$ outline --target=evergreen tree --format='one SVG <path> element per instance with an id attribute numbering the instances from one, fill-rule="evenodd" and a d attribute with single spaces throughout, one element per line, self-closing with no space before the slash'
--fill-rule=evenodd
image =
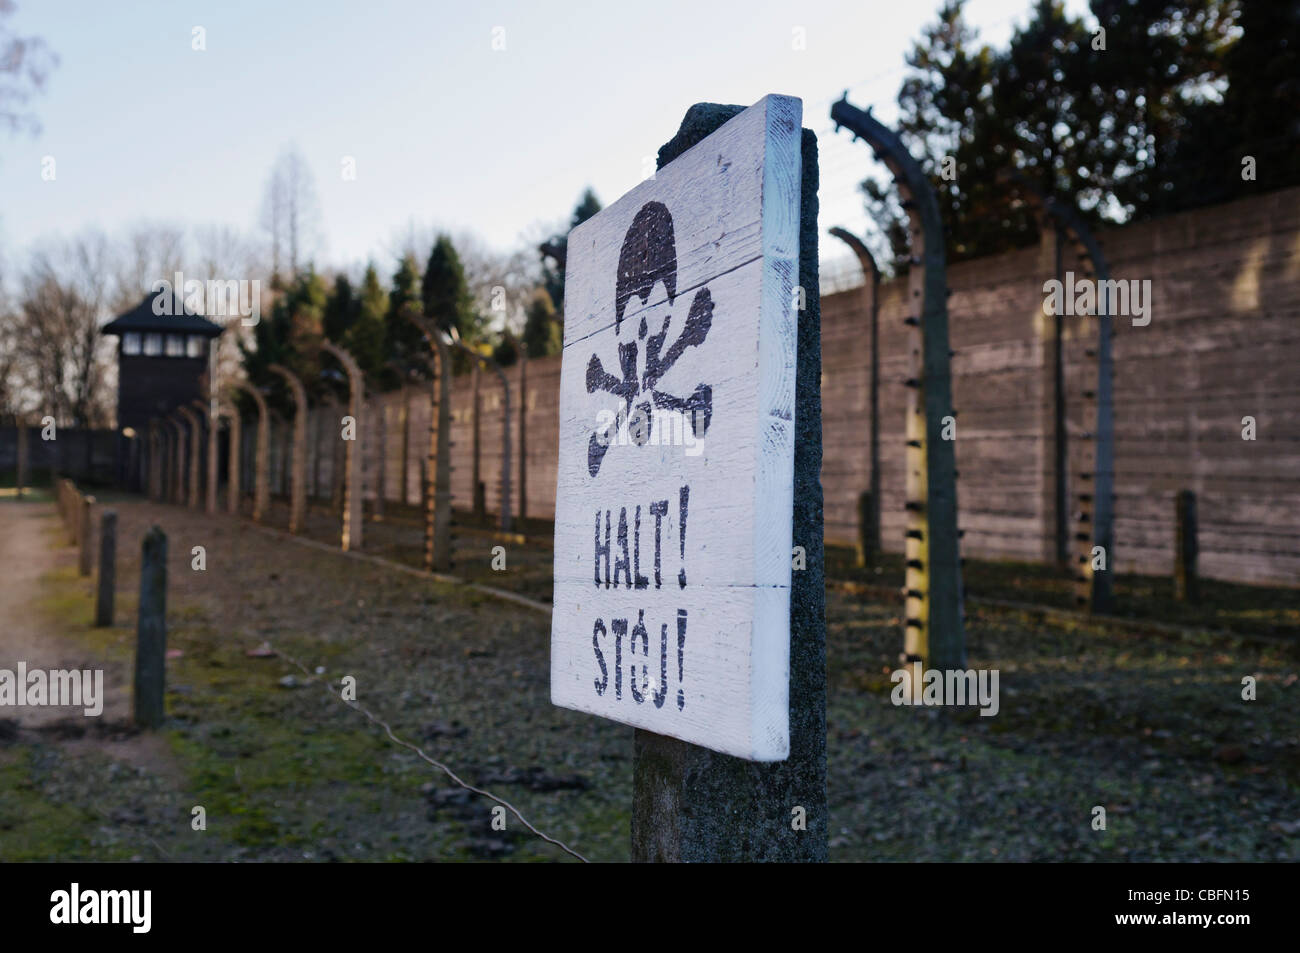
<path id="1" fill-rule="evenodd" d="M 562 348 L 562 326 L 557 319 L 556 310 L 549 294 L 544 287 L 539 287 L 531 295 L 525 307 L 525 320 L 522 345 L 531 359 L 559 353 Z"/>
<path id="2" fill-rule="evenodd" d="M 424 315 L 448 332 L 454 328 L 464 343 L 476 339 L 477 317 L 461 260 L 449 236 L 440 233 L 431 251 L 421 283 L 421 297 Z"/>
<path id="3" fill-rule="evenodd" d="M 518 361 L 520 352 L 519 345 L 514 336 L 507 328 L 502 333 L 493 348 L 492 359 L 502 367 L 510 367 Z"/>
<path id="4" fill-rule="evenodd" d="M 254 348 L 241 347 L 246 374 L 255 386 L 271 386 L 271 403 L 282 412 L 288 412 L 292 406 L 292 400 L 279 378 L 267 369 L 271 363 L 281 364 L 299 376 L 311 396 L 321 391 L 320 343 L 324 336 L 324 316 L 329 294 L 324 280 L 309 267 L 295 278 L 275 300 L 269 318 L 265 318 L 254 327 Z"/>
<path id="5" fill-rule="evenodd" d="M 406 369 L 426 367 L 430 354 L 419 330 L 408 318 L 408 314 L 422 315 L 420 276 L 417 263 L 413 256 L 407 255 L 401 261 L 393 276 L 385 317 L 385 354 Z M 400 382 L 397 374 L 390 369 L 383 376 L 387 386 L 394 386 Z"/>
<path id="6" fill-rule="evenodd" d="M 454 330 L 463 345 L 474 347 L 481 343 L 484 322 L 476 310 L 460 258 L 449 236 L 440 234 L 431 252 L 421 283 L 421 295 L 424 316 L 445 332 Z M 469 368 L 469 357 L 457 349 L 454 353 L 454 366 L 458 372 Z"/>
<path id="7" fill-rule="evenodd" d="M 562 233 L 554 235 L 539 247 L 542 263 L 543 285 L 550 296 L 552 303 L 556 309 L 562 310 L 564 298 L 564 276 L 567 254 L 567 238 L 572 229 L 591 218 L 602 210 L 602 205 L 592 189 L 588 187 L 580 198 L 570 218 L 567 229 Z"/>
<path id="8" fill-rule="evenodd" d="M 980 46 L 961 16 L 965 0 L 947 0 L 908 57 L 910 71 L 899 91 L 901 136 L 935 186 L 947 230 L 946 249 L 950 261 L 990 254 L 1035 242 L 1037 226 L 999 174 L 1014 169 L 1047 194 L 1064 197 L 1091 219 L 1129 220 L 1215 201 L 1240 184 L 1240 148 L 1231 148 L 1233 126 L 1215 92 L 1227 88 L 1230 102 L 1234 69 L 1244 73 L 1254 101 L 1297 87 L 1258 63 L 1281 60 L 1262 39 L 1249 67 L 1233 59 L 1235 19 L 1241 7 L 1230 0 L 1092 0 L 1099 30 L 1068 16 L 1059 0 L 1035 0 L 1028 23 L 1015 31 L 1005 50 Z M 893 183 L 881 175 L 863 184 L 867 208 L 896 261 L 905 260 L 909 245 Z M 1259 13 L 1256 34 L 1285 30 L 1286 17 Z M 1206 168 L 1220 185 L 1217 190 L 1203 187 Z"/>
<path id="9" fill-rule="evenodd" d="M 367 267 L 357 302 L 356 317 L 342 341 L 343 346 L 354 356 L 366 377 L 372 380 L 383 378 L 386 369 L 387 354 L 386 345 L 386 315 L 388 311 L 388 295 L 380 283 L 373 264 Z"/>
<path id="10" fill-rule="evenodd" d="M 344 275 L 339 275 L 335 280 L 334 285 L 327 302 L 323 319 L 323 330 L 327 339 L 336 342 L 342 341 L 357 318 L 358 303 L 354 295 L 350 280 Z"/>
<path id="11" fill-rule="evenodd" d="M 1228 156 L 1232 172 L 1228 178 L 1241 193 L 1293 186 L 1300 182 L 1300 5 L 1293 2 L 1247 2 L 1239 21 L 1242 33 L 1226 54 L 1229 87 L 1224 99 L 1224 110 L 1236 140 Z M 1242 156 L 1251 155 L 1257 159 L 1257 186 L 1241 180 Z"/>
<path id="12" fill-rule="evenodd" d="M 1208 194 L 1200 184 L 1207 161 L 1219 169 L 1228 155 L 1217 151 L 1222 145 L 1217 127 L 1233 127 L 1233 116 L 1224 110 L 1219 93 L 1235 83 L 1231 59 L 1236 17 L 1254 7 L 1274 4 L 1238 3 L 1222 0 L 1092 0 L 1092 12 L 1105 32 L 1105 47 L 1094 41 L 1083 52 L 1083 65 L 1076 70 L 1077 86 L 1087 90 L 1103 118 L 1100 137 L 1107 145 L 1102 161 L 1093 165 L 1099 201 L 1113 200 L 1131 218 L 1143 218 L 1202 205 L 1229 197 L 1221 185 Z M 1228 177 L 1215 174 L 1212 178 L 1227 184 Z M 1266 58 L 1274 59 L 1271 47 Z"/>

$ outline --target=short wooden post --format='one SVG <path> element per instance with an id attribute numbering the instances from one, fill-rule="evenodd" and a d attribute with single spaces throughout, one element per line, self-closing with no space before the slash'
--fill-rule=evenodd
<path id="1" fill-rule="evenodd" d="M 865 568 L 875 560 L 875 549 L 874 545 L 875 535 L 873 498 L 870 491 L 864 491 L 859 494 L 858 505 L 858 528 L 859 534 L 856 557 L 856 563 L 859 568 Z"/>
<path id="2" fill-rule="evenodd" d="M 112 626 L 114 617 L 115 578 L 115 560 L 117 516 L 114 510 L 105 510 L 101 516 L 99 568 L 95 625 L 101 627 Z"/>
<path id="3" fill-rule="evenodd" d="M 387 472 L 388 434 L 387 403 L 382 396 L 376 396 L 372 403 L 376 435 L 375 474 L 374 481 L 375 493 L 371 516 L 376 520 L 383 520 Z"/>
<path id="4" fill-rule="evenodd" d="M 79 545 L 80 535 L 80 499 L 79 494 L 71 480 L 65 478 L 61 480 L 64 497 L 63 515 L 72 546 Z"/>
<path id="5" fill-rule="evenodd" d="M 1190 489 L 1178 492 L 1176 499 L 1176 533 L 1174 582 L 1176 600 L 1192 603 L 1199 602 L 1198 556 L 1199 552 L 1196 495 Z"/>
<path id="6" fill-rule="evenodd" d="M 79 546 L 81 535 L 81 495 L 72 480 L 64 479 L 66 498 L 66 519 L 69 530 L 71 542 L 75 546 Z"/>
<path id="7" fill-rule="evenodd" d="M 19 501 L 23 498 L 28 462 L 28 434 L 25 422 L 19 418 L 17 430 L 16 491 L 16 496 Z"/>
<path id="8" fill-rule="evenodd" d="M 80 548 L 79 557 L 79 572 L 81 576 L 89 576 L 92 570 L 93 558 L 92 542 L 93 536 L 92 528 L 93 506 L 96 499 L 92 496 L 85 496 L 80 500 L 79 511 L 76 517 L 79 521 L 78 542 Z"/>
<path id="9" fill-rule="evenodd" d="M 518 450 L 518 512 L 521 532 L 527 516 L 527 444 L 526 440 L 527 392 L 527 369 L 528 357 L 525 342 L 521 341 L 519 345 L 520 349 L 519 368 Z"/>
<path id="10" fill-rule="evenodd" d="M 472 484 L 474 488 L 473 503 L 473 513 L 477 519 L 486 515 L 486 492 L 480 478 L 481 472 L 481 411 L 480 374 L 478 364 L 474 363 L 472 374 Z"/>
<path id="11" fill-rule="evenodd" d="M 145 535 L 142 546 L 141 578 L 137 632 L 137 647 L 134 686 L 134 721 L 141 728 L 159 728 L 165 717 L 164 704 L 166 637 L 166 619 L 167 537 L 160 527 L 155 526 Z"/>

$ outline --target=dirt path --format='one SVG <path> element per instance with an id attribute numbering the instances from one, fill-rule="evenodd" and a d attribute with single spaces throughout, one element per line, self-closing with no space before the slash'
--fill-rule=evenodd
<path id="1" fill-rule="evenodd" d="M 81 669 L 98 667 L 50 628 L 39 608 L 42 576 L 55 569 L 72 565 L 74 550 L 55 551 L 53 547 L 59 528 L 55 508 L 48 504 L 8 504 L 0 507 L 0 577 L 5 581 L 0 590 L 0 668 L 16 673 L 19 662 L 25 663 L 27 670 Z M 0 717 L 14 719 L 23 729 L 35 729 L 66 718 L 84 715 L 83 708 L 26 705 L 0 708 Z M 105 717 L 122 716 L 120 699 L 110 711 L 106 704 Z"/>
<path id="2" fill-rule="evenodd" d="M 0 505 L 0 649 L 0 668 L 16 673 L 19 661 L 25 663 L 27 671 L 56 669 L 102 671 L 102 712 L 90 722 L 83 706 L 0 706 L 0 721 L 8 720 L 11 728 L 25 735 L 39 734 L 47 740 L 66 740 L 69 754 L 86 747 L 107 743 L 111 755 L 139 764 L 161 767 L 159 746 L 151 740 L 134 734 L 130 729 L 130 674 L 124 665 L 99 658 L 58 631 L 41 604 L 47 593 L 44 578 L 51 572 L 73 573 L 76 562 L 76 550 L 68 545 L 53 504 L 14 504 Z"/>

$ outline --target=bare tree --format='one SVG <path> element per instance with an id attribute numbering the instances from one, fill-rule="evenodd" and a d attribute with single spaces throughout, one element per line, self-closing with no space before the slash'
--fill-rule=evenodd
<path id="1" fill-rule="evenodd" d="M 193 233 L 194 250 L 187 272 L 201 280 L 258 280 L 262 295 L 266 295 L 270 289 L 265 272 L 266 264 L 253 241 L 246 234 L 228 226 L 199 226 Z M 209 319 L 225 326 L 224 332 L 217 340 L 217 372 L 219 381 L 227 381 L 242 371 L 242 357 L 239 346 L 241 341 L 251 346 L 253 338 L 253 326 L 244 324 L 239 317 L 208 314 Z M 259 313 L 269 313 L 269 302 L 262 300 Z"/>
<path id="2" fill-rule="evenodd" d="M 19 369 L 20 386 L 36 395 L 37 407 L 65 424 L 85 427 L 106 424 L 110 416 L 107 385 L 112 346 L 98 332 L 107 313 L 108 281 L 112 263 L 107 238 L 93 230 L 67 242 L 41 248 L 32 253 L 14 318 L 10 344 Z"/>
<path id="3" fill-rule="evenodd" d="M 279 276 L 284 254 L 288 255 L 289 277 L 294 277 L 316 249 L 319 238 L 320 211 L 313 178 L 306 161 L 296 148 L 290 148 L 281 154 L 274 164 L 264 194 L 262 213 L 262 225 L 270 238 L 273 276 Z"/>
<path id="4" fill-rule="evenodd" d="M 154 222 L 141 222 L 131 227 L 118 245 L 120 249 L 115 275 L 116 281 L 108 304 L 118 313 L 134 306 L 161 280 L 172 281 L 175 272 L 182 269 L 185 256 L 185 237 L 182 228 Z M 175 289 L 178 294 L 183 293 L 181 289 Z"/>
<path id="5" fill-rule="evenodd" d="M 525 303 L 540 276 L 535 253 L 531 248 L 519 247 L 511 251 L 500 251 L 490 247 L 476 234 L 462 231 L 453 240 L 461 258 L 469 288 L 479 312 L 486 318 L 488 328 L 496 332 L 505 331 L 517 336 L 522 333 Z"/>
<path id="6" fill-rule="evenodd" d="M 26 396 L 24 392 L 16 344 L 18 320 L 13 303 L 6 292 L 2 276 L 0 276 L 0 419 L 8 420 L 28 411 Z"/>
<path id="7" fill-rule="evenodd" d="M 25 128 L 33 132 L 39 130 L 39 125 L 26 107 L 32 96 L 42 90 L 49 71 L 58 63 L 58 59 L 40 38 L 18 36 L 4 23 L 15 12 L 16 7 L 12 0 L 0 0 L 0 124 L 16 131 Z"/>

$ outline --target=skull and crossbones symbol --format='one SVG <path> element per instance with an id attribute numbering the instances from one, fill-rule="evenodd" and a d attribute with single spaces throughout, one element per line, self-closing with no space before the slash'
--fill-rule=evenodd
<path id="1" fill-rule="evenodd" d="M 619 429 L 638 413 L 644 421 L 651 418 L 652 408 L 685 414 L 696 438 L 706 435 L 712 415 L 712 387 L 701 382 L 689 396 L 681 397 L 658 390 L 659 381 L 679 360 L 687 348 L 704 343 L 712 323 L 713 299 L 707 286 L 696 291 L 680 334 L 665 350 L 672 315 L 664 316 L 661 328 L 651 335 L 646 318 L 641 316 L 635 340 L 618 341 L 618 362 L 621 379 L 606 371 L 598 355 L 593 353 L 587 366 L 586 387 L 588 394 L 603 391 L 620 398 L 620 410 L 612 428 Z M 622 335 L 625 307 L 634 296 L 646 305 L 655 285 L 663 283 L 671 306 L 677 297 L 677 261 L 672 217 L 664 203 L 651 201 L 638 211 L 622 242 L 616 285 L 615 316 L 615 337 Z M 590 435 L 588 453 L 589 475 L 597 476 L 610 443 L 608 432 L 600 429 Z M 644 365 L 638 377 L 639 342 L 644 342 Z"/>

